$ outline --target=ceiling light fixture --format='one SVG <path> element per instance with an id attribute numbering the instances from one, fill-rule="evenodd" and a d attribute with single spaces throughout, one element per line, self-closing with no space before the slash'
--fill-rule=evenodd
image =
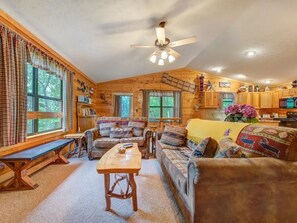
<path id="1" fill-rule="evenodd" d="M 218 73 L 220 73 L 223 69 L 223 67 L 215 67 L 213 68 L 212 69 L 212 70 Z"/>
<path id="2" fill-rule="evenodd" d="M 169 54 L 165 51 L 167 50 L 163 50 L 161 54 L 161 58 L 163 59 L 167 59 L 168 55 Z"/>
<path id="3" fill-rule="evenodd" d="M 163 66 L 164 64 L 164 60 L 163 59 L 159 59 L 158 64 L 159 66 Z"/>
<path id="4" fill-rule="evenodd" d="M 169 55 L 168 59 L 169 61 L 169 63 L 171 63 L 175 61 L 175 57 L 173 55 Z"/>
<path id="5" fill-rule="evenodd" d="M 156 55 L 152 55 L 149 59 L 152 63 L 155 63 L 157 58 Z"/>
<path id="6" fill-rule="evenodd" d="M 246 79 L 247 78 L 246 75 L 241 74 L 237 74 L 236 77 L 240 79 Z"/>
<path id="7" fill-rule="evenodd" d="M 264 80 L 265 85 L 266 84 L 269 84 L 273 81 L 269 80 Z"/>
<path id="8" fill-rule="evenodd" d="M 248 51 L 247 52 L 246 50 L 245 55 L 250 58 L 255 56 L 256 55 L 256 51 L 250 50 Z"/>

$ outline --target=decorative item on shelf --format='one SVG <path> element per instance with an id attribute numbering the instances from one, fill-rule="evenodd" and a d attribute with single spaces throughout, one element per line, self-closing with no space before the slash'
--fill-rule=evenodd
<path id="1" fill-rule="evenodd" d="M 78 98 L 78 102 L 84 103 L 91 104 L 91 99 L 82 95 L 79 95 Z"/>
<path id="2" fill-rule="evenodd" d="M 255 88 L 255 92 L 260 92 L 260 86 L 258 84 Z"/>
<path id="3" fill-rule="evenodd" d="M 222 88 L 230 88 L 231 86 L 231 82 L 229 81 L 223 81 L 219 82 L 219 87 Z"/>
<path id="4" fill-rule="evenodd" d="M 267 84 L 265 87 L 265 92 L 268 91 L 270 91 L 269 86 Z"/>
<path id="5" fill-rule="evenodd" d="M 227 116 L 225 119 L 226 122 L 238 122 L 253 123 L 257 123 L 258 121 L 258 119 L 256 119 L 257 115 L 256 109 L 253 106 L 244 104 L 242 105 L 235 104 L 228 106 L 225 110 L 225 115 Z"/>
<path id="6" fill-rule="evenodd" d="M 247 86 L 243 85 L 244 86 L 239 87 L 238 92 L 246 92 L 247 90 Z"/>
<path id="7" fill-rule="evenodd" d="M 292 86 L 293 88 L 297 88 L 297 80 L 293 80 L 295 81 L 292 81 Z"/>
<path id="8" fill-rule="evenodd" d="M 249 85 L 248 88 L 248 92 L 254 92 L 255 90 L 255 89 L 254 85 Z"/>
<path id="9" fill-rule="evenodd" d="M 167 73 L 163 73 L 161 80 L 161 83 L 164 83 L 171 86 L 183 90 L 181 91 L 186 91 L 191 93 L 194 94 L 195 94 L 196 89 L 196 85 L 182 80 L 171 76 Z"/>

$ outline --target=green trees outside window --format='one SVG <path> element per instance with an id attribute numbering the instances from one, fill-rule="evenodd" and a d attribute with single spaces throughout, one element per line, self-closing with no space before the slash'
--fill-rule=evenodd
<path id="1" fill-rule="evenodd" d="M 28 112 L 27 131 L 28 135 L 36 134 L 49 131 L 60 129 L 62 128 L 63 106 L 63 84 L 62 80 L 54 75 L 50 74 L 43 70 L 34 67 L 30 64 L 27 64 L 27 68 L 28 80 L 27 84 L 28 90 L 28 99 L 27 108 Z"/>

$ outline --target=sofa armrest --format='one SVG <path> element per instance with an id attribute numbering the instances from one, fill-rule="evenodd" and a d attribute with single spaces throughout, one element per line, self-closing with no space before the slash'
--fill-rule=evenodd
<path id="1" fill-rule="evenodd" d="M 156 140 L 156 141 L 160 140 L 162 136 L 163 132 L 163 131 L 158 129 L 155 133 L 156 135 L 155 134 Z"/>
<path id="2" fill-rule="evenodd" d="M 143 132 L 143 136 L 146 142 L 147 141 L 152 137 L 152 131 L 150 127 L 146 127 Z"/>
<path id="3" fill-rule="evenodd" d="M 189 161 L 188 168 L 188 180 L 192 179 L 193 181 L 191 183 L 202 185 L 221 184 L 234 184 L 238 183 L 251 184 L 255 184 L 284 181 L 289 182 L 297 182 L 297 162 L 292 162 L 284 161 L 272 158 L 254 158 L 248 159 L 240 158 L 242 159 L 232 158 L 196 158 L 192 156 Z"/>
<path id="4" fill-rule="evenodd" d="M 99 132 L 98 128 L 91 128 L 93 129 L 89 129 L 84 132 L 85 138 L 86 138 L 87 146 L 87 150 L 90 151 L 92 149 L 93 145 L 93 141 L 98 138 L 99 138 L 99 134 L 98 130 Z"/>

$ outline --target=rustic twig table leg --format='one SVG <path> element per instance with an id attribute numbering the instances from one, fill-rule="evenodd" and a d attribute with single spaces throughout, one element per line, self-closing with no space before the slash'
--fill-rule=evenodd
<path id="1" fill-rule="evenodd" d="M 133 173 L 129 173 L 129 179 L 131 186 L 132 190 L 132 194 L 133 210 L 136 211 L 137 211 L 138 208 L 137 205 L 138 207 L 137 202 L 137 187 L 134 179 L 134 175 Z"/>
<path id="2" fill-rule="evenodd" d="M 110 186 L 110 174 L 104 174 L 104 178 L 105 190 L 106 208 L 106 209 L 104 210 L 109 211 L 111 207 L 111 199 L 109 194 Z"/>

